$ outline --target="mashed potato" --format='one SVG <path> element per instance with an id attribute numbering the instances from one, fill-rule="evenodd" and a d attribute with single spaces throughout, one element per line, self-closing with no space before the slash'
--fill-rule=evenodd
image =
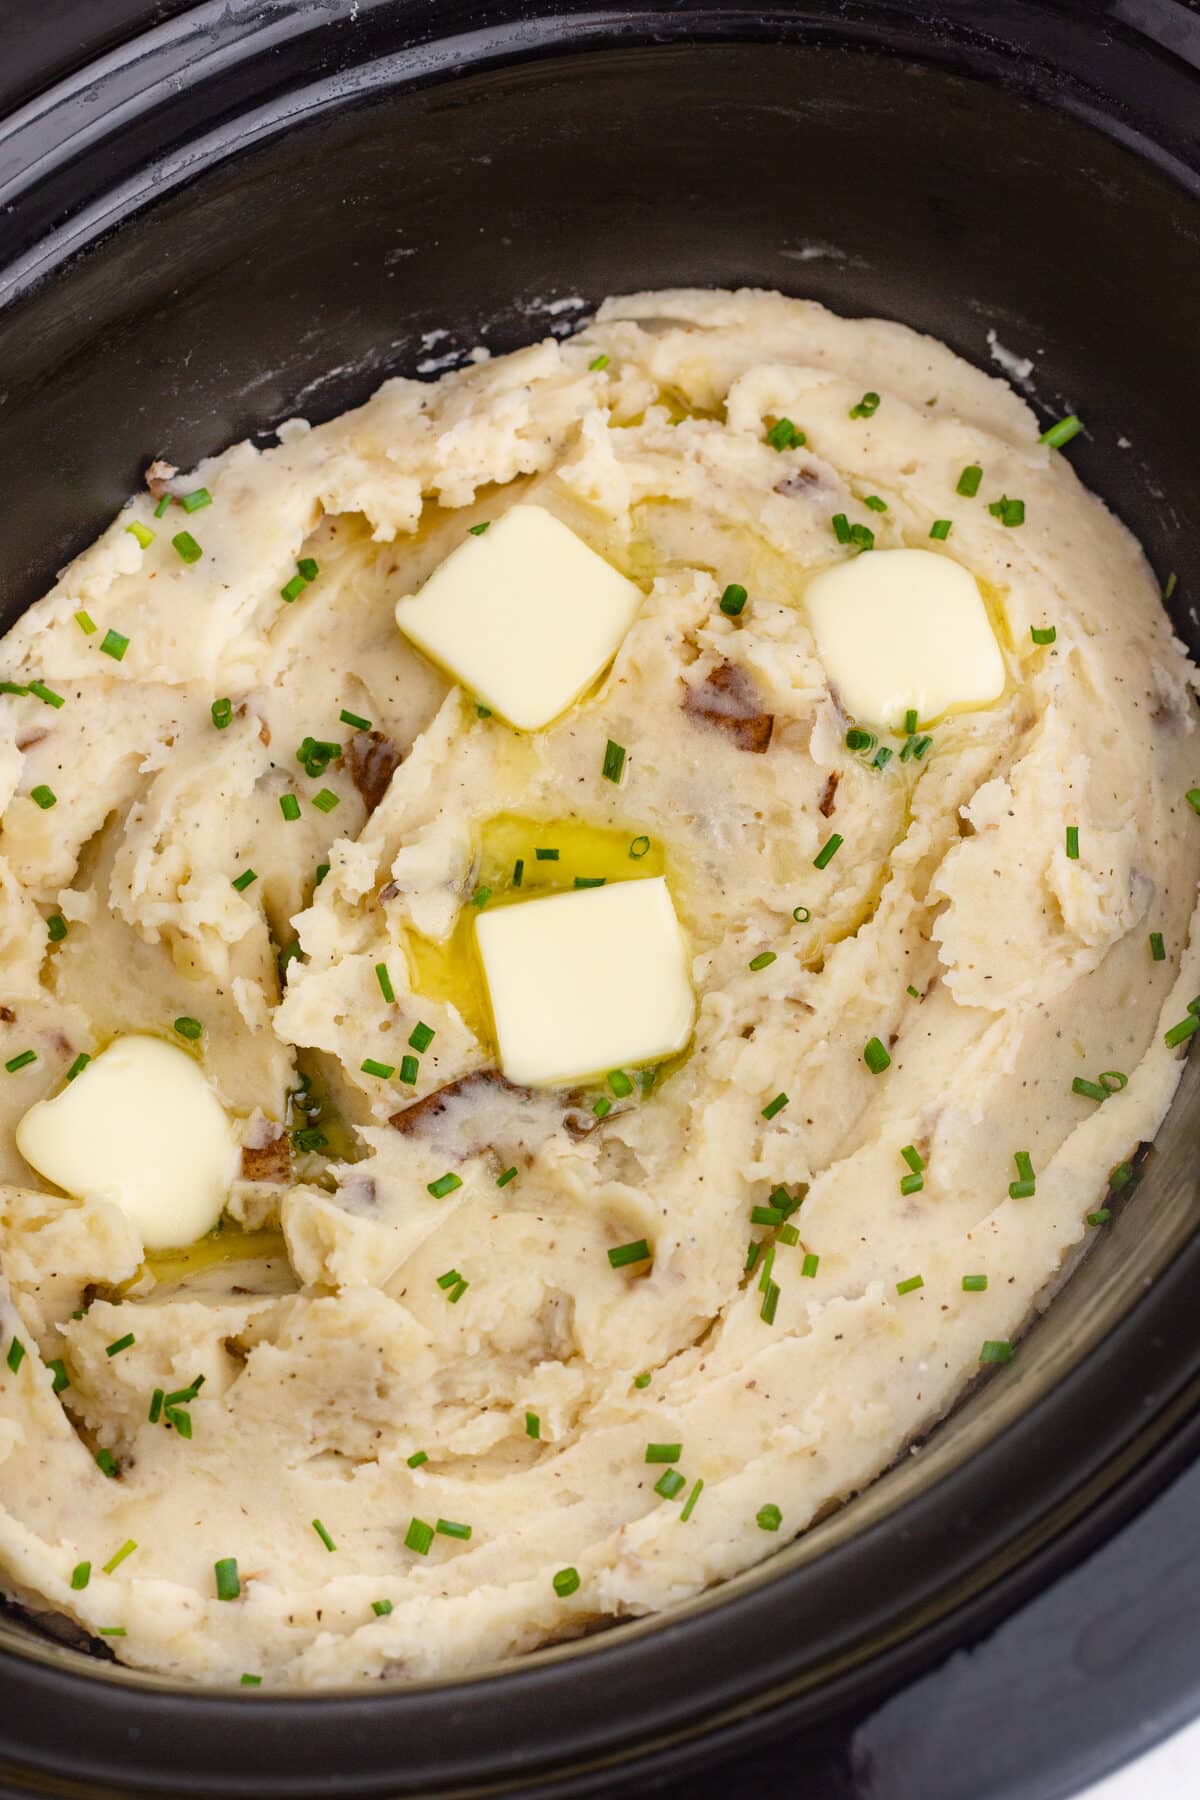
<path id="1" fill-rule="evenodd" d="M 445 1674 L 671 1604 L 756 1562 L 874 1477 L 1012 1343 L 1164 1116 L 1178 1081 L 1200 966 L 1189 939 L 1200 859 L 1193 679 L 1138 545 L 1077 479 L 1012 390 L 908 329 L 766 294 L 669 292 L 607 302 L 589 329 L 423 383 L 390 380 L 366 406 L 318 429 L 293 421 L 267 451 L 242 443 L 183 478 L 167 467 L 3 640 L 0 867 L 0 1558 L 6 1590 L 29 1608 L 69 1617 L 131 1664 L 205 1682 L 325 1683 Z M 499 1073 L 472 925 L 482 908 L 639 875 L 664 875 L 686 942 L 697 1020 L 683 1054 L 566 1089 L 515 1087 Z M 395 608 L 476 528 L 520 502 L 550 511 L 645 595 L 603 679 L 545 730 L 517 733 L 423 658 L 396 627 Z M 197 1061 L 231 1123 L 239 1158 L 219 1228 L 192 1246 L 152 1252 L 116 1198 L 51 1192 L 16 1150 L 18 1122 L 117 1038 L 155 1036 Z M 809 629 L 805 582 L 837 563 L 905 546 L 952 558 L 975 576 L 1005 668 L 1000 697 L 922 721 L 848 718 Z"/>

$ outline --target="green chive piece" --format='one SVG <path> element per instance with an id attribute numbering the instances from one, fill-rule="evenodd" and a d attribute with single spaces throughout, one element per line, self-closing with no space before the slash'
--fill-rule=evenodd
<path id="1" fill-rule="evenodd" d="M 311 583 L 316 577 L 319 571 L 319 567 L 315 559 L 308 557 L 303 557 L 297 563 L 297 570 L 306 583 Z"/>
<path id="2" fill-rule="evenodd" d="M 46 920 L 49 942 L 56 943 L 63 941 L 67 935 L 68 929 L 66 921 L 61 914 L 53 914 Z"/>
<path id="3" fill-rule="evenodd" d="M 750 970 L 756 972 L 769 966 L 777 959 L 776 953 L 771 951 L 763 951 L 754 957 L 748 964 Z"/>
<path id="4" fill-rule="evenodd" d="M 524 864 L 524 859 L 518 858 L 514 863 L 511 885 L 515 888 L 520 888 L 523 882 Z"/>
<path id="5" fill-rule="evenodd" d="M 868 509 L 878 512 L 884 512 L 888 510 L 887 502 L 877 495 L 869 495 L 864 497 L 863 503 Z"/>
<path id="6" fill-rule="evenodd" d="M 609 739 L 606 745 L 602 768 L 602 778 L 616 784 L 620 782 L 627 752 L 623 746 Z"/>
<path id="7" fill-rule="evenodd" d="M 872 529 L 861 523 L 854 523 L 850 528 L 850 539 L 860 552 L 870 550 L 874 547 L 875 535 Z"/>
<path id="8" fill-rule="evenodd" d="M 649 852 L 651 841 L 649 837 L 643 834 L 632 839 L 629 849 L 629 858 L 636 860 L 640 860 Z"/>
<path id="9" fill-rule="evenodd" d="M 60 708 L 66 703 L 63 697 L 38 678 L 28 683 L 28 692 L 34 695 L 44 703 L 56 709 Z"/>
<path id="10" fill-rule="evenodd" d="M 1006 1363 L 1011 1360 L 1013 1353 L 1013 1347 L 1011 1343 L 1005 1340 L 988 1340 L 983 1343 L 979 1357 L 980 1364 L 997 1364 Z"/>
<path id="11" fill-rule="evenodd" d="M 763 1265 L 760 1273 L 758 1285 L 760 1292 L 766 1293 L 771 1281 L 773 1267 L 776 1251 L 775 1246 L 769 1244 L 765 1249 L 765 1254 L 763 1258 Z"/>
<path id="12" fill-rule="evenodd" d="M 525 1414 L 525 1435 L 532 1440 L 540 1440 L 540 1419 L 537 1413 L 527 1410 Z"/>
<path id="13" fill-rule="evenodd" d="M 591 1109 L 597 1119 L 604 1119 L 612 1109 L 611 1103 L 607 1098 L 601 1097 L 594 1102 Z"/>
<path id="14" fill-rule="evenodd" d="M 190 1041 L 196 1041 L 203 1035 L 203 1026 L 201 1022 L 191 1016 L 180 1016 L 174 1020 L 174 1029 L 178 1035 Z"/>
<path id="15" fill-rule="evenodd" d="M 0 682 L 0 693 L 19 695 L 26 695 L 31 691 L 31 687 L 5 680 Z"/>
<path id="16" fill-rule="evenodd" d="M 158 1423 L 162 1414 L 164 1402 L 164 1391 L 160 1388 L 154 1388 L 148 1414 L 148 1422 L 152 1424 Z"/>
<path id="17" fill-rule="evenodd" d="M 1164 602 L 1169 602 L 1172 598 L 1176 590 L 1178 580 L 1177 573 L 1173 571 L 1168 576 L 1163 591 L 1162 595 Z"/>
<path id="18" fill-rule="evenodd" d="M 419 1060 L 414 1054 L 404 1054 L 399 1065 L 399 1079 L 403 1084 L 411 1086 L 416 1084 L 419 1077 Z"/>
<path id="19" fill-rule="evenodd" d="M 10 1371 L 15 1374 L 19 1369 L 26 1355 L 26 1351 L 22 1342 L 14 1336 L 10 1344 L 6 1357 L 6 1364 Z"/>
<path id="20" fill-rule="evenodd" d="M 772 1503 L 768 1503 L 759 1509 L 756 1515 L 756 1523 L 761 1530 L 774 1532 L 778 1530 L 782 1522 L 782 1513 L 780 1508 Z"/>
<path id="21" fill-rule="evenodd" d="M 407 1466 L 414 1469 L 426 1463 L 429 1459 L 427 1453 L 423 1451 L 418 1451 L 411 1454 L 407 1460 Z"/>
<path id="22" fill-rule="evenodd" d="M 1043 646 L 1053 644 L 1056 640 L 1056 626 L 1031 627 L 1031 638 L 1034 644 Z"/>
<path id="23" fill-rule="evenodd" d="M 371 1602 L 372 1610 L 376 1615 L 381 1617 L 386 1616 L 393 1611 L 393 1603 L 388 1599 L 382 1599 Z"/>
<path id="24" fill-rule="evenodd" d="M 1124 1189 L 1134 1180 L 1135 1172 L 1133 1167 L 1128 1161 L 1115 1166 L 1109 1176 L 1109 1187 L 1114 1191 L 1118 1192 Z"/>
<path id="25" fill-rule="evenodd" d="M 241 1687 L 257 1687 L 262 1685 L 263 1678 L 259 1675 L 251 1673 L 243 1673 L 239 1679 Z"/>
<path id="26" fill-rule="evenodd" d="M 105 1476 L 111 1479 L 117 1477 L 119 1473 L 119 1465 L 110 1451 L 106 1448 L 101 1448 L 95 1455 L 95 1462 Z"/>
<path id="27" fill-rule="evenodd" d="M 371 731 L 371 722 L 364 718 L 343 708 L 339 715 L 340 721 L 349 725 L 356 730 L 365 731 Z"/>
<path id="28" fill-rule="evenodd" d="M 1166 954 L 1163 935 L 1158 932 L 1150 933 L 1149 940 L 1152 960 L 1159 961 L 1165 960 Z"/>
<path id="29" fill-rule="evenodd" d="M 7 1072 L 14 1073 L 36 1061 L 38 1056 L 32 1049 L 28 1049 L 5 1062 L 5 1068 Z"/>
<path id="30" fill-rule="evenodd" d="M 964 467 L 959 477 L 956 487 L 956 491 L 960 496 L 973 497 L 977 495 L 982 481 L 983 470 L 981 465 L 974 464 Z"/>
<path id="31" fill-rule="evenodd" d="M 497 1188 L 503 1188 L 512 1182 L 516 1177 L 518 1172 L 516 1166 L 509 1166 L 497 1179 L 496 1184 Z"/>
<path id="32" fill-rule="evenodd" d="M 809 909 L 803 905 L 799 905 L 793 909 L 792 916 L 795 921 L 799 923 L 806 923 L 810 921 L 811 917 L 811 913 Z"/>
<path id="33" fill-rule="evenodd" d="M 654 1485 L 654 1491 L 665 1499 L 674 1499 L 686 1485 L 686 1478 L 676 1470 L 668 1468 Z"/>
<path id="34" fill-rule="evenodd" d="M 1079 841 L 1078 826 L 1066 826 L 1065 841 L 1066 856 L 1070 859 L 1077 860 L 1079 856 Z"/>
<path id="35" fill-rule="evenodd" d="M 225 697 L 213 701 L 211 707 L 211 715 L 214 726 L 219 730 L 227 728 L 231 722 L 233 712 L 231 699 Z"/>
<path id="36" fill-rule="evenodd" d="M 1017 527 L 1025 522 L 1025 502 L 1020 499 L 1011 499 L 1003 495 L 998 501 L 989 504 L 989 512 L 1000 519 L 1004 527 Z"/>
<path id="37" fill-rule="evenodd" d="M 405 1547 L 422 1556 L 427 1555 L 433 1543 L 435 1534 L 434 1527 L 414 1516 L 411 1520 L 404 1539 Z"/>
<path id="38" fill-rule="evenodd" d="M 986 1291 L 988 1284 L 988 1278 L 986 1274 L 969 1274 L 963 1276 L 961 1282 L 962 1290 L 966 1292 L 977 1292 Z"/>
<path id="39" fill-rule="evenodd" d="M 336 1549 L 335 1543 L 327 1530 L 319 1519 L 313 1519 L 310 1524 L 324 1545 L 327 1551 L 332 1552 Z"/>
<path id="40" fill-rule="evenodd" d="M 237 877 L 232 880 L 232 886 L 239 892 L 244 891 L 258 879 L 256 873 L 252 868 L 248 868 Z"/>
<path id="41" fill-rule="evenodd" d="M 1084 429 L 1082 421 L 1075 414 L 1070 414 L 1053 424 L 1040 436 L 1038 441 L 1051 447 L 1062 448 Z"/>
<path id="42" fill-rule="evenodd" d="M 761 1109 L 761 1115 L 764 1119 L 773 1120 L 789 1103 L 789 1098 L 786 1093 L 780 1092 Z"/>
<path id="43" fill-rule="evenodd" d="M 284 819 L 289 822 L 294 822 L 300 818 L 301 808 L 297 796 L 291 793 L 286 793 L 280 796 L 279 803 L 281 812 Z"/>
<path id="44" fill-rule="evenodd" d="M 653 1442 L 646 1445 L 644 1460 L 647 1464 L 666 1464 L 678 1462 L 682 1454 L 682 1444 L 661 1443 Z"/>
<path id="45" fill-rule="evenodd" d="M 600 371 L 604 369 L 608 366 L 609 360 L 608 354 L 600 353 L 589 362 L 588 367 L 588 371 Z"/>
<path id="46" fill-rule="evenodd" d="M 763 1291 L 763 1299 L 760 1310 L 760 1316 L 764 1322 L 770 1325 L 774 1323 L 780 1292 L 779 1285 L 771 1278 Z"/>
<path id="47" fill-rule="evenodd" d="M 611 1267 L 617 1269 L 650 1260 L 652 1254 L 648 1241 L 643 1238 L 609 1249 L 607 1255 Z"/>
<path id="48" fill-rule="evenodd" d="M 173 501 L 174 497 L 171 493 L 167 492 L 162 494 L 154 510 L 154 515 L 157 519 L 163 517 L 166 512 Z"/>
<path id="49" fill-rule="evenodd" d="M 871 751 L 876 747 L 877 741 L 876 734 L 859 727 L 851 727 L 846 734 L 845 741 L 847 748 L 854 752 Z"/>
<path id="50" fill-rule="evenodd" d="M 87 1588 L 91 1574 L 91 1561 L 82 1561 L 74 1567 L 70 1580 L 70 1585 L 73 1591 L 81 1591 Z"/>
<path id="51" fill-rule="evenodd" d="M 751 1208 L 750 1217 L 751 1223 L 774 1227 L 783 1224 L 784 1214 L 774 1207 L 758 1205 Z"/>
<path id="52" fill-rule="evenodd" d="M 906 711 L 902 730 L 911 737 L 916 732 L 918 723 L 918 714 L 916 709 L 911 708 Z"/>
<path id="53" fill-rule="evenodd" d="M 1030 1154 L 1025 1151 L 1017 1151 L 1014 1155 L 1014 1161 L 1019 1177 L 1022 1181 L 1032 1181 L 1034 1177 L 1034 1172 Z"/>
<path id="54" fill-rule="evenodd" d="M 30 790 L 30 797 L 41 810 L 49 810 L 57 804 L 57 797 L 52 789 L 46 784 L 39 784 Z"/>
<path id="55" fill-rule="evenodd" d="M 576 1592 L 579 1588 L 581 1579 L 576 1568 L 569 1566 L 557 1571 L 552 1578 L 552 1584 L 556 1595 L 560 1598 L 567 1598 Z"/>
<path id="56" fill-rule="evenodd" d="M 155 539 L 156 534 L 140 522 L 135 520 L 126 525 L 125 530 L 136 538 L 135 539 L 141 548 L 146 549 Z"/>
<path id="57" fill-rule="evenodd" d="M 206 488 L 202 487 L 180 497 L 179 503 L 187 513 L 191 514 L 206 507 L 212 503 L 212 496 Z"/>
<path id="58" fill-rule="evenodd" d="M 327 1147 L 328 1139 L 320 1129 L 315 1127 L 297 1129 L 292 1134 L 292 1142 L 297 1151 L 304 1153 L 316 1152 Z"/>
<path id="59" fill-rule="evenodd" d="M 880 1074 L 890 1066 L 891 1060 L 890 1054 L 878 1037 L 872 1037 L 865 1046 L 863 1053 L 864 1060 L 869 1070 L 874 1074 Z"/>
<path id="60" fill-rule="evenodd" d="M 560 851 L 556 848 L 545 848 L 539 847 L 535 849 L 535 859 L 539 861 L 559 861 Z"/>
<path id="61" fill-rule="evenodd" d="M 132 1347 L 136 1341 L 134 1333 L 130 1332 L 107 1345 L 105 1349 L 106 1356 L 110 1358 L 114 1357 L 130 1347 Z"/>
<path id="62" fill-rule="evenodd" d="M 95 623 L 86 611 L 78 610 L 74 616 L 76 621 L 85 635 L 93 635 L 97 629 Z"/>
<path id="63" fill-rule="evenodd" d="M 297 573 L 289 579 L 280 589 L 281 598 L 288 602 L 292 602 L 299 597 L 307 584 L 301 574 Z"/>
<path id="64" fill-rule="evenodd" d="M 747 589 L 741 584 L 734 583 L 726 586 L 719 602 L 720 609 L 727 617 L 738 617 L 744 609 L 748 596 Z"/>
<path id="65" fill-rule="evenodd" d="M 838 544 L 849 545 L 851 541 L 851 533 L 848 519 L 846 513 L 837 513 L 831 517 L 831 526 Z"/>
<path id="66" fill-rule="evenodd" d="M 469 527 L 469 534 L 475 536 L 482 536 L 488 529 L 491 522 L 492 521 L 488 520 Z"/>
<path id="67" fill-rule="evenodd" d="M 439 1199 L 447 1196 L 455 1191 L 463 1185 L 460 1177 L 452 1172 L 447 1172 L 436 1180 L 427 1184 L 427 1191 L 435 1198 Z"/>
<path id="68" fill-rule="evenodd" d="M 1009 1184 L 1009 1197 L 1016 1199 L 1028 1198 L 1034 1195 L 1036 1188 L 1036 1183 L 1032 1180 L 1019 1180 Z"/>
<path id="69" fill-rule="evenodd" d="M 67 1071 L 65 1079 L 72 1082 L 92 1058 L 86 1053 L 80 1053 Z"/>
<path id="70" fill-rule="evenodd" d="M 1079 1095 L 1101 1101 L 1108 1097 L 1106 1090 L 1098 1084 L 1082 1077 L 1075 1077 L 1072 1083 L 1072 1091 Z"/>
<path id="71" fill-rule="evenodd" d="M 804 1256 L 801 1273 L 804 1278 L 815 1278 L 819 1265 L 819 1255 L 809 1252 Z"/>
<path id="72" fill-rule="evenodd" d="M 1200 1017 L 1190 1012 L 1187 1017 L 1169 1029 L 1164 1035 L 1164 1043 L 1169 1048 L 1175 1047 L 1187 1040 L 1200 1028 Z"/>
<path id="73" fill-rule="evenodd" d="M 203 554 L 202 548 L 191 533 L 185 530 L 173 536 L 171 542 L 177 553 L 185 563 L 192 564 L 198 561 Z"/>
<path id="74" fill-rule="evenodd" d="M 435 1529 L 436 1533 L 465 1541 L 470 1539 L 472 1535 L 472 1526 L 465 1524 L 440 1518 L 436 1522 Z"/>
<path id="75" fill-rule="evenodd" d="M 617 1069 L 609 1072 L 607 1079 L 611 1091 L 616 1098 L 625 1098 L 633 1093 L 633 1084 L 628 1075 L 622 1070 Z"/>
<path id="76" fill-rule="evenodd" d="M 1200 787 L 1187 790 L 1186 797 L 1187 802 L 1194 812 L 1200 815 Z M 33 691 L 35 684 L 30 683 L 30 691 Z"/>
<path id="77" fill-rule="evenodd" d="M 470 904 L 481 910 L 485 906 L 492 896 L 492 888 L 481 885 L 475 889 L 470 899 Z"/>
<path id="78" fill-rule="evenodd" d="M 606 885 L 607 877 L 589 877 L 575 876 L 573 885 L 575 889 L 597 888 Z"/>
<path id="79" fill-rule="evenodd" d="M 918 1290 L 924 1286 L 923 1276 L 918 1274 L 896 1283 L 896 1294 L 903 1296 L 910 1292 Z"/>
<path id="80" fill-rule="evenodd" d="M 939 519 L 934 521 L 930 529 L 929 536 L 933 540 L 946 541 L 952 529 L 952 521 L 948 519 Z"/>
<path id="81" fill-rule="evenodd" d="M 821 848 L 813 861 L 813 866 L 819 869 L 824 869 L 836 854 L 844 842 L 844 837 L 834 832 Z"/>
<path id="82" fill-rule="evenodd" d="M 925 1166 L 924 1161 L 913 1145 L 903 1147 L 900 1154 L 912 1172 L 921 1173 Z"/>
<path id="83" fill-rule="evenodd" d="M 634 1388 L 640 1390 L 648 1387 L 652 1379 L 652 1372 L 646 1371 L 638 1374 L 635 1378 L 633 1384 Z"/>
<path id="84" fill-rule="evenodd" d="M 704 1486 L 703 1478 L 697 1478 L 680 1514 L 680 1522 L 687 1522 L 690 1518 Z"/>
<path id="85" fill-rule="evenodd" d="M 906 993 L 913 998 L 919 1000 L 921 997 L 917 988 L 910 983 L 906 988 Z"/>
<path id="86" fill-rule="evenodd" d="M 408 1038 L 408 1045 L 419 1053 L 423 1053 L 428 1049 L 436 1034 L 435 1030 L 422 1022 L 418 1022 Z"/>
<path id="87" fill-rule="evenodd" d="M 1103 1208 L 1087 1215 L 1087 1225 L 1094 1227 L 1099 1227 L 1110 1222 L 1112 1218 L 1111 1209 Z"/>
<path id="88" fill-rule="evenodd" d="M 880 394 L 869 390 L 862 397 L 850 410 L 849 415 L 852 419 L 872 417 L 880 405 Z"/>
<path id="89" fill-rule="evenodd" d="M 394 1066 L 384 1064 L 374 1059 L 367 1058 L 361 1063 L 361 1070 L 379 1079 L 388 1080 L 394 1073 Z"/>
<path id="90" fill-rule="evenodd" d="M 893 752 L 889 746 L 880 746 L 872 760 L 872 766 L 882 769 L 892 760 Z"/>
<path id="91" fill-rule="evenodd" d="M 340 802 L 340 797 L 332 791 L 323 787 L 312 799 L 312 805 L 320 811 L 327 814 L 332 812 Z"/>
<path id="92" fill-rule="evenodd" d="M 902 1195 L 907 1196 L 923 1190 L 924 1182 L 924 1174 L 912 1173 L 901 1178 L 899 1186 Z"/>
<path id="93" fill-rule="evenodd" d="M 798 1245 L 799 1241 L 799 1234 L 796 1227 L 786 1223 L 778 1229 L 778 1242 L 791 1247 Z"/>
<path id="94" fill-rule="evenodd" d="M 806 443 L 806 434 L 798 430 L 790 419 L 783 417 L 766 433 L 766 440 L 778 453 L 789 449 L 801 447 Z"/>
<path id="95" fill-rule="evenodd" d="M 237 1559 L 232 1557 L 218 1559 L 214 1565 L 216 1596 L 219 1601 L 233 1601 L 240 1597 L 241 1587 Z"/>
<path id="96" fill-rule="evenodd" d="M 127 1634 L 125 1628 L 119 1627 L 98 1627 L 98 1634 L 107 1637 L 125 1637 Z"/>
<path id="97" fill-rule="evenodd" d="M 46 1368 L 53 1374 L 52 1389 L 53 1394 L 59 1394 L 71 1385 L 65 1362 L 62 1358 L 56 1358 L 46 1363 Z"/>

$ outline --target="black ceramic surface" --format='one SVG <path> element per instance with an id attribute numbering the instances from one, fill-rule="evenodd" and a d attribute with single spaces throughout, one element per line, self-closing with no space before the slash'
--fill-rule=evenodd
<path id="1" fill-rule="evenodd" d="M 1200 649 L 1200 482 L 1196 481 L 1194 307 L 1200 284 L 1200 87 L 1193 72 L 1097 6 L 990 0 L 961 5 L 815 0 L 770 8 L 676 3 L 608 11 L 457 0 L 273 0 L 183 8 L 163 2 L 149 33 L 113 48 L 124 27 L 75 10 L 78 53 L 53 52 L 58 85 L 37 92 L 39 44 L 9 65 L 10 94 L 23 102 L 0 129 L 0 617 L 7 623 L 102 525 L 159 453 L 183 464 L 298 411 L 324 418 L 393 372 L 416 373 L 430 328 L 501 350 L 576 321 L 606 291 L 680 283 L 781 286 L 854 314 L 884 312 L 933 333 L 987 366 L 990 337 L 1035 361 L 1029 392 L 1049 415 L 1076 408 L 1089 420 L 1071 460 L 1141 536 L 1162 579 L 1174 571 L 1177 629 Z M 1200 1447 L 1200 1342 L 1195 1329 L 1198 1070 L 1192 1067 L 1139 1190 L 1011 1367 L 973 1394 L 924 1450 L 794 1548 L 663 1622 L 641 1623 L 461 1684 L 312 1698 L 188 1693 L 37 1640 L 19 1620 L 0 1620 L 0 1777 L 18 1794 L 53 1776 L 57 1792 L 337 1796 L 514 1790 L 539 1782 L 597 1793 L 756 1744 L 786 1724 L 810 1792 L 853 1781 L 888 1798 L 866 1730 L 853 1775 L 845 1735 L 882 1697 L 983 1632 L 1134 1514 Z M 963 1793 L 952 1744 L 920 1778 L 924 1800 Z M 1065 1765 L 1044 1750 L 1037 1777 L 1007 1791 L 1050 1794 Z"/>

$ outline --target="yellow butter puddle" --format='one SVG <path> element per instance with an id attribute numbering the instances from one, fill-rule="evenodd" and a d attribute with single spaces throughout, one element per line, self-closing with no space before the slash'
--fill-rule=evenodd
<path id="1" fill-rule="evenodd" d="M 488 889 L 487 910 L 574 889 L 577 880 L 614 882 L 664 874 L 665 860 L 663 844 L 635 827 L 614 828 L 566 818 L 538 820 L 508 812 L 483 823 L 478 834 L 473 892 L 477 896 Z M 411 931 L 406 939 L 413 993 L 453 1004 L 473 1034 L 494 1052 L 496 1046 L 485 980 L 476 942 L 475 921 L 482 906 L 467 902 L 447 939 L 438 942 Z M 538 857 L 537 850 L 558 852 L 557 857 Z"/>
<path id="2" fill-rule="evenodd" d="M 286 1244 L 282 1232 L 275 1229 L 248 1231 L 233 1222 L 223 1222 L 193 1245 L 148 1254 L 134 1280 L 148 1274 L 158 1284 L 179 1284 L 227 1265 L 276 1258 L 287 1260 Z"/>

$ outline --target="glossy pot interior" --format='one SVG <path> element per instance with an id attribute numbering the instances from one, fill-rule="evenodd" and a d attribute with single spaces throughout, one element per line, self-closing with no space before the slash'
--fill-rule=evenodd
<path id="1" fill-rule="evenodd" d="M 1077 470 L 1139 534 L 1163 583 L 1173 571 L 1178 632 L 1200 651 L 1195 296 L 1200 290 L 1200 185 L 1188 136 L 1198 110 L 1195 78 L 1092 11 L 1002 0 L 979 6 L 638 7 L 601 17 L 575 7 L 277 1 L 247 9 L 206 4 L 166 24 L 108 69 L 83 70 L 0 132 L 0 198 L 9 206 L 0 280 L 0 493 L 4 499 L 2 623 L 9 623 L 117 508 L 157 454 L 182 465 L 297 412 L 320 419 L 365 396 L 385 373 L 420 373 L 481 341 L 495 351 L 575 327 L 604 293 L 667 284 L 765 285 L 816 298 L 848 314 L 883 313 L 935 334 L 985 368 L 1004 347 L 1034 364 L 1023 386 L 1048 417 L 1078 409 L 1089 430 L 1069 451 Z M 792 1549 L 663 1622 L 640 1622 L 470 1683 L 315 1700 L 185 1694 L 42 1638 L 15 1614 L 0 1619 L 0 1765 L 56 1773 L 73 1792 L 125 1791 L 352 1795 L 490 1788 L 590 1766 L 597 1792 L 614 1778 L 600 1764 L 755 1713 L 787 1694 L 801 1724 L 862 1703 L 1008 1607 L 1193 1451 L 1200 1347 L 1194 1328 L 1200 1067 L 1192 1066 L 1141 1185 L 1011 1367 L 983 1383 L 925 1448 Z"/>

